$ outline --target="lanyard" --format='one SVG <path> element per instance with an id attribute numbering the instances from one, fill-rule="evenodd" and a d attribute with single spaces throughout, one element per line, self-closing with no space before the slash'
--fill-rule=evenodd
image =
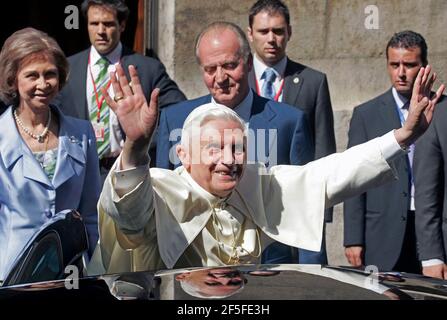
<path id="1" fill-rule="evenodd" d="M 97 121 L 99 124 L 100 120 L 100 114 L 103 102 L 104 102 L 105 98 L 103 95 L 100 99 L 99 97 L 99 93 L 98 93 L 96 85 L 91 68 L 90 57 L 90 55 L 89 54 L 88 63 L 89 72 L 91 79 L 95 95 L 95 99 L 97 106 Z M 111 81 L 110 78 L 106 86 L 106 91 L 108 90 L 111 84 Z"/>
<path id="2" fill-rule="evenodd" d="M 279 98 L 282 92 L 284 84 L 284 78 L 281 82 L 280 87 L 274 98 L 274 101 L 278 101 Z M 253 72 L 255 80 L 257 94 L 261 96 L 261 94 L 258 81 L 254 72 Z"/>

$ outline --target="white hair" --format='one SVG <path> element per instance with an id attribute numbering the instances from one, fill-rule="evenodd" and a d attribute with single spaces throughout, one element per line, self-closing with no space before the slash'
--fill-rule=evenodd
<path id="1" fill-rule="evenodd" d="M 245 137 L 247 134 L 247 129 L 244 120 L 240 118 L 238 114 L 230 108 L 223 105 L 218 104 L 214 103 L 207 103 L 196 108 L 189 114 L 184 123 L 180 142 L 183 147 L 188 148 L 190 144 L 193 133 L 193 129 L 197 130 L 210 121 L 219 119 L 223 120 L 232 121 L 238 123 Z"/>

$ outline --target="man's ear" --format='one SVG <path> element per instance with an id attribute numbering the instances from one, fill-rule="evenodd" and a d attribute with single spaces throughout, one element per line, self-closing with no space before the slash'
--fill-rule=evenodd
<path id="1" fill-rule="evenodd" d="M 248 58 L 247 61 L 247 66 L 249 73 L 253 68 L 253 57 L 252 53 L 250 53 Z"/>
<path id="2" fill-rule="evenodd" d="M 126 22 L 124 19 L 120 24 L 119 30 L 120 28 L 120 33 L 124 32 L 126 27 Z"/>
<path id="3" fill-rule="evenodd" d="M 187 170 L 189 172 L 190 167 L 191 163 L 189 154 L 185 147 L 180 144 L 177 144 L 176 147 L 176 151 L 177 155 L 180 160 L 182 164 Z"/>
<path id="4" fill-rule="evenodd" d="M 253 42 L 252 29 L 249 27 L 247 27 L 247 37 L 250 42 Z"/>
<path id="5" fill-rule="evenodd" d="M 292 34 L 292 29 L 291 25 L 289 25 L 287 26 L 288 34 L 288 42 L 291 38 Z"/>

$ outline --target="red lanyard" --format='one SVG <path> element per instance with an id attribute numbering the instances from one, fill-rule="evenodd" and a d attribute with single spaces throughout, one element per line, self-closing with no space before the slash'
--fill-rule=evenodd
<path id="1" fill-rule="evenodd" d="M 279 98 L 282 92 L 284 84 L 284 78 L 281 82 L 280 87 L 274 98 L 274 101 L 278 101 Z M 258 81 L 254 72 L 253 72 L 255 80 L 257 94 L 260 95 L 262 95 L 261 94 Z"/>
<path id="2" fill-rule="evenodd" d="M 91 70 L 90 58 L 90 54 L 89 56 L 88 63 L 89 71 L 92 82 L 96 100 L 97 108 L 98 109 L 97 114 L 97 121 L 99 124 L 100 120 L 100 114 L 103 102 L 104 102 L 105 97 L 103 95 L 100 100 L 99 95 L 99 94 L 97 90 L 96 84 L 94 80 L 93 74 Z M 106 86 L 106 91 L 108 90 L 111 84 L 111 80 L 109 80 Z"/>

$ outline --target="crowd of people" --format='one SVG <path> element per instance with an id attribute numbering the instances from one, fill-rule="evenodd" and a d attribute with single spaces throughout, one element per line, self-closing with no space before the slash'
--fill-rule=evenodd
<path id="1" fill-rule="evenodd" d="M 344 243 L 346 259 L 355 268 L 374 264 L 381 271 L 404 271 L 447 279 L 447 220 L 443 202 L 447 197 L 444 160 L 447 155 L 447 141 L 443 133 L 447 115 L 444 85 L 432 91 L 436 77 L 428 63 L 427 45 L 422 35 L 412 31 L 395 33 L 386 46 L 386 58 L 391 87 L 387 92 L 354 108 L 349 130 L 348 150 L 336 154 L 333 113 L 326 74 L 287 58 L 286 47 L 292 35 L 289 10 L 281 0 L 257 0 L 249 11 L 247 33 L 234 23 L 219 21 L 204 27 L 197 36 L 194 51 L 208 95 L 188 100 L 159 61 L 136 53 L 122 44 L 121 35 L 126 27 L 129 11 L 123 0 L 84 0 L 82 6 L 91 46 L 67 59 L 55 40 L 41 31 L 29 27 L 15 32 L 4 42 L 0 55 L 0 98 L 5 106 L 1 111 L 0 158 L 0 280 L 4 278 L 19 253 L 39 228 L 64 209 L 77 209 L 86 224 L 93 269 L 108 273 L 128 271 L 260 263 L 296 263 L 327 264 L 325 224 L 332 221 L 332 206 L 344 201 Z"/>

